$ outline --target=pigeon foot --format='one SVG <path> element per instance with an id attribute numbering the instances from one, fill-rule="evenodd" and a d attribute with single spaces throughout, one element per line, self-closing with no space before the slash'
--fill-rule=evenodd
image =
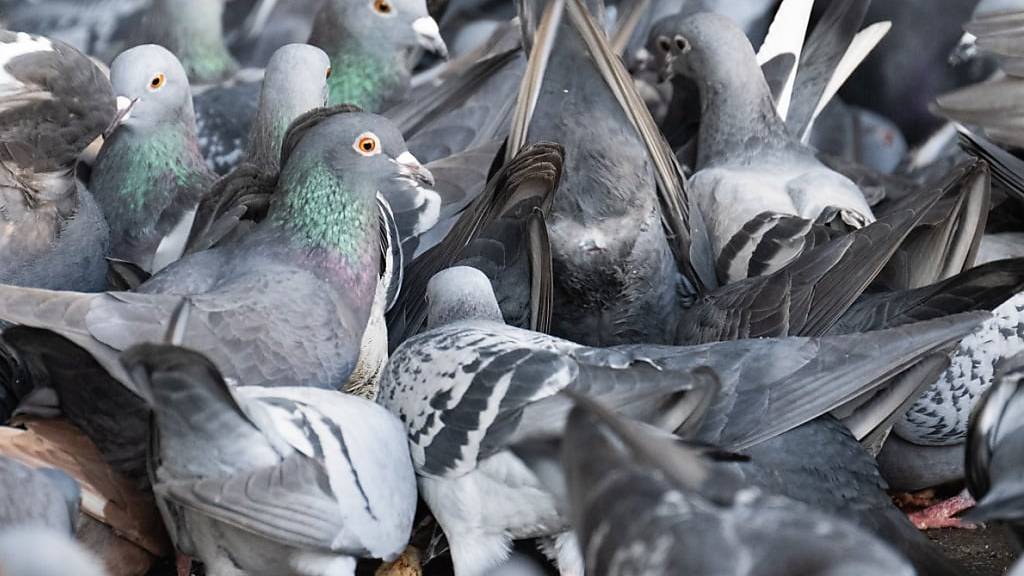
<path id="1" fill-rule="evenodd" d="M 908 517 L 919 530 L 946 528 L 971 529 L 977 528 L 977 525 L 962 521 L 957 516 L 962 512 L 974 506 L 976 502 L 965 489 L 958 494 L 948 499 L 936 499 L 933 490 L 928 490 L 908 495 L 907 499 L 901 499 L 902 503 L 916 507 L 920 509 L 908 513 Z"/>

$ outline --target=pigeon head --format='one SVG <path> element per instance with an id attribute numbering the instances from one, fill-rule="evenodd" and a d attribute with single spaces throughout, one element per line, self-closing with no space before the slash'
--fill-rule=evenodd
<path id="1" fill-rule="evenodd" d="M 332 59 L 333 73 L 330 80 L 331 92 L 330 104 L 352 103 L 368 110 L 379 110 L 406 89 L 414 55 L 422 49 L 447 57 L 447 48 L 440 34 L 437 23 L 429 14 L 424 0 L 327 0 L 315 18 L 309 43 L 323 49 Z"/>
<path id="2" fill-rule="evenodd" d="M 433 177 L 408 150 L 400 131 L 386 118 L 348 106 L 318 109 L 305 114 L 293 123 L 282 146 L 281 173 L 277 191 L 281 198 L 273 204 L 271 220 L 285 226 L 304 240 L 307 246 L 339 252 L 350 261 L 379 256 L 367 251 L 372 246 L 379 246 L 379 226 L 375 225 L 380 217 L 378 202 L 379 191 L 395 185 L 407 185 L 409 181 L 431 184 Z"/>
<path id="3" fill-rule="evenodd" d="M 426 294 L 428 305 L 428 327 L 434 328 L 455 322 L 474 320 L 480 320 L 505 323 L 488 277 L 478 269 L 466 266 L 456 266 L 437 273 L 429 281 Z"/>
<path id="4" fill-rule="evenodd" d="M 756 67 L 756 61 L 752 45 L 742 30 L 730 18 L 709 12 L 703 12 L 683 19 L 673 18 L 665 20 L 654 29 L 652 47 L 656 62 L 662 63 L 659 71 L 663 77 L 669 77 L 675 72 L 699 82 L 710 74 L 732 73 L 734 68 Z"/>
<path id="5" fill-rule="evenodd" d="M 194 124 L 195 118 L 188 78 L 179 60 L 168 49 L 155 45 L 143 45 L 128 50 L 119 55 L 111 65 L 111 82 L 117 102 L 118 112 L 110 131 L 121 125 L 132 127 L 149 127 L 182 122 Z"/>
<path id="6" fill-rule="evenodd" d="M 321 49 L 305 44 L 290 44 L 277 49 L 266 67 L 260 99 L 259 111 L 250 136 L 250 161 L 261 166 L 277 166 L 283 140 L 289 126 L 296 118 L 309 111 L 326 105 L 329 94 L 327 82 L 332 73 L 329 57 Z"/>

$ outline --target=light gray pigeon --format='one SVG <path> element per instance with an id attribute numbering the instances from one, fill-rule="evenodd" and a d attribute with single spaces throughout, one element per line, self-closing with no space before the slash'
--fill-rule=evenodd
<path id="1" fill-rule="evenodd" d="M 850 401 L 914 365 L 922 356 L 947 347 L 979 324 L 979 316 L 968 316 L 891 331 L 831 339 L 763 339 L 720 343 L 688 348 L 641 345 L 599 349 L 505 325 L 487 277 L 475 269 L 459 266 L 436 275 L 427 290 L 429 330 L 404 342 L 394 353 L 382 377 L 378 401 L 400 416 L 406 427 L 422 494 L 449 539 L 457 576 L 484 574 L 506 556 L 510 539 L 555 535 L 559 563 L 565 571 L 579 566 L 578 552 L 566 539 L 567 518 L 535 478 L 506 448 L 514 441 L 541 432 L 562 429 L 570 405 L 567 398 L 556 393 L 564 389 L 588 394 L 648 422 L 675 428 L 686 414 L 710 401 L 709 415 L 696 431 L 701 437 L 735 450 L 756 445 Z M 714 392 L 696 384 L 691 371 L 705 365 L 722 374 L 721 389 Z"/>
<path id="2" fill-rule="evenodd" d="M 111 80 L 117 99 L 118 112 L 112 132 L 108 136 L 94 164 L 88 186 L 100 205 L 111 231 L 111 258 L 131 263 L 150 273 L 160 270 L 182 256 L 199 201 L 213 183 L 215 177 L 204 164 L 197 145 L 195 119 L 187 75 L 176 57 L 161 46 L 145 45 L 128 50 L 117 57 L 111 66 Z"/>
<path id="3" fill-rule="evenodd" d="M 65 410 L 80 410 L 73 420 L 119 468 L 139 472 L 144 449 L 146 411 L 132 391 L 133 383 L 118 361 L 120 352 L 137 343 L 161 341 L 174 309 L 186 298 L 192 310 L 182 343 L 205 352 L 226 376 L 248 385 L 341 388 L 372 397 L 388 350 L 383 314 L 399 290 L 392 281 L 396 266 L 391 249 L 398 247 L 387 205 L 380 192 L 424 168 L 408 157 L 399 132 L 384 118 L 370 114 L 340 109 L 314 111 L 296 121 L 285 140 L 282 172 L 269 215 L 239 241 L 191 255 L 154 276 L 135 291 L 88 294 L 0 286 L 0 318 L 25 326 L 10 329 L 4 339 L 45 372 L 60 396 L 74 395 Z M 16 330 L 29 331 L 17 339 Z M 43 328 L 34 333 L 25 327 Z"/>
<path id="4" fill-rule="evenodd" d="M 155 414 L 150 461 L 150 478 L 169 532 L 179 551 L 202 559 L 210 576 L 297 574 L 303 576 L 354 575 L 357 557 L 392 559 L 403 551 L 410 535 L 416 506 L 416 486 L 403 427 L 393 415 L 371 401 L 333 391 L 304 387 L 229 387 L 213 363 L 198 352 L 167 345 L 141 345 L 127 350 L 121 361 Z"/>
<path id="5" fill-rule="evenodd" d="M 62 471 L 54 469 L 34 469 L 11 458 L 0 456 L 0 527 L 0 531 L 9 529 L 36 526 L 67 535 L 73 535 L 79 512 L 81 490 L 76 481 Z"/>
<path id="6" fill-rule="evenodd" d="M 85 55 L 57 40 L 0 30 L 0 159 L 0 282 L 40 288 L 99 291 L 106 287 L 106 257 L 109 242 L 107 225 L 93 196 L 78 185 L 74 174 L 77 157 L 100 135 L 114 117 L 114 104 L 109 81 Z"/>
<path id="7" fill-rule="evenodd" d="M 6 576 L 63 576 L 69 574 L 80 576 L 107 576 L 107 572 L 99 561 L 65 533 L 42 527 L 24 527 L 16 529 L 0 529 L 0 572 Z"/>
<path id="8" fill-rule="evenodd" d="M 400 101 L 408 90 L 414 58 L 421 48 L 446 56 L 447 50 L 436 21 L 429 15 L 425 0 L 325 0 L 316 16 L 308 43 L 321 48 L 330 56 L 333 72 L 330 82 L 330 105 L 351 104 L 373 112 L 379 112 Z"/>
<path id="9" fill-rule="evenodd" d="M 703 112 L 699 136 L 696 170 L 689 183 L 690 194 L 698 201 L 705 218 L 720 281 L 729 282 L 778 270 L 804 251 L 804 235 L 815 224 L 825 224 L 842 231 L 857 229 L 876 220 L 860 189 L 847 178 L 826 167 L 790 133 L 775 111 L 775 104 L 749 41 L 729 19 L 705 12 L 681 21 L 669 42 L 673 70 L 697 81 Z"/>
<path id="10" fill-rule="evenodd" d="M 632 574 L 753 575 L 786 574 L 916 574 L 910 565 L 889 545 L 846 520 L 785 497 L 773 495 L 749 485 L 715 460 L 730 457 L 707 448 L 687 445 L 681 439 L 645 429 L 582 397 L 569 416 L 560 449 L 548 456 L 535 450 L 514 450 L 528 461 L 533 469 L 549 466 L 552 484 L 564 483 L 574 526 L 587 559 L 587 572 L 612 576 Z"/>
<path id="11" fill-rule="evenodd" d="M 133 40 L 135 45 L 156 44 L 168 48 L 181 62 L 191 83 L 197 86 L 218 83 L 229 79 L 239 70 L 239 66 L 225 45 L 223 34 L 223 16 L 226 0 L 151 0 L 140 25 L 136 30 Z"/>

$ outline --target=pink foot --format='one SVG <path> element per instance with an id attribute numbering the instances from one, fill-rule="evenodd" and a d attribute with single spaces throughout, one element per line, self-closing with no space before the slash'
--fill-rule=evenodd
<path id="1" fill-rule="evenodd" d="M 176 555 L 176 568 L 177 576 L 191 576 L 191 558 L 179 552 Z"/>
<path id="2" fill-rule="evenodd" d="M 939 502 L 921 510 L 907 514 L 909 518 L 918 529 L 923 530 L 945 528 L 974 529 L 977 525 L 961 521 L 956 515 L 976 505 L 975 501 L 965 489 L 960 494 L 948 499 Z"/>

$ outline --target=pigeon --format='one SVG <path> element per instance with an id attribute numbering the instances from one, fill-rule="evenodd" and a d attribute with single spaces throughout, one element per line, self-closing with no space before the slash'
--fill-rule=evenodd
<path id="1" fill-rule="evenodd" d="M 100 205 L 110 229 L 111 239 L 110 258 L 128 262 L 150 273 L 158 271 L 180 258 L 201 197 L 208 191 L 215 178 L 203 162 L 196 142 L 195 121 L 188 78 L 179 61 L 168 51 L 160 46 L 144 45 L 129 50 L 118 56 L 111 67 L 111 79 L 117 99 L 118 112 L 113 130 L 106 140 L 93 166 L 88 186 Z"/>
<path id="2" fill-rule="evenodd" d="M 328 97 L 327 81 L 333 73 L 328 56 L 320 49 L 304 44 L 289 44 L 278 49 L 267 64 L 260 96 L 259 109 L 248 138 L 245 162 L 270 172 L 278 172 L 282 145 L 286 131 L 293 120 L 309 111 L 326 105 Z"/>
<path id="3" fill-rule="evenodd" d="M 690 234 L 699 213 L 685 195 L 679 167 L 601 29 L 580 0 L 570 0 L 559 20 L 558 2 L 550 3 L 542 15 L 530 1 L 523 6 L 535 10 L 520 17 L 531 55 L 513 121 L 507 153 L 510 158 L 525 144 L 554 141 L 565 148 L 565 170 L 546 223 L 551 246 L 554 279 L 552 334 L 589 345 L 610 345 L 633 342 L 670 343 L 672 322 L 653 321 L 678 308 L 680 300 L 691 299 L 705 287 L 716 283 L 699 234 Z"/>
<path id="4" fill-rule="evenodd" d="M 134 39 L 136 45 L 155 44 L 160 45 L 171 51 L 181 62 L 190 82 L 197 86 L 217 83 L 230 79 L 239 69 L 239 65 L 224 44 L 222 21 L 226 0 L 151 0 Z"/>
<path id="5" fill-rule="evenodd" d="M 87 54 L 95 56 L 108 63 L 121 51 L 141 22 L 144 12 L 152 0 L 4 0 L 3 5 L 3 21 L 9 29 L 45 36 L 61 41 Z"/>
<path id="6" fill-rule="evenodd" d="M 110 84 L 100 70 L 83 54 L 62 42 L 44 37 L 0 30 L 0 139 L 4 143 L 0 155 L 0 283 L 63 290 L 98 291 L 106 288 L 106 257 L 109 241 L 107 225 L 93 194 L 79 186 L 74 174 L 77 158 L 108 126 L 116 113 Z"/>
<path id="7" fill-rule="evenodd" d="M 581 396 L 567 419 L 564 439 L 545 456 L 542 448 L 515 449 L 542 478 L 546 466 L 550 483 L 565 488 L 574 526 L 586 556 L 588 572 L 604 574 L 849 574 L 916 574 L 912 567 L 891 546 L 844 519 L 747 484 L 719 462 L 730 457 L 638 426 Z"/>
<path id="8" fill-rule="evenodd" d="M 1021 77 L 1024 73 L 1024 53 L 1020 49 L 1020 25 L 1024 18 L 1024 11 L 1019 8 L 1013 11 L 979 15 L 964 27 L 967 32 L 977 37 L 976 43 L 978 50 L 991 54 L 998 58 L 1003 74 L 999 78 L 965 87 L 939 96 L 935 102 L 935 111 L 943 116 L 957 122 L 980 127 L 985 135 L 998 143 L 1014 147 L 1024 146 L 1024 113 L 1018 104 L 1024 85 Z"/>
<path id="9" fill-rule="evenodd" d="M 107 576 L 107 572 L 98 560 L 65 534 L 51 529 L 35 526 L 16 529 L 0 530 L 0 570 L 6 576 L 60 576 L 72 573 L 78 576 Z"/>
<path id="10" fill-rule="evenodd" d="M 1024 507 L 1024 492 L 1021 488 L 1018 442 L 1024 441 L 1020 428 L 1021 396 L 1020 389 L 1024 355 L 1019 354 L 1006 360 L 1000 365 L 996 380 L 988 391 L 983 394 L 971 419 L 966 451 L 967 487 L 977 500 L 975 507 L 964 515 L 964 519 L 970 521 L 997 521 L 1009 524 L 1019 542 L 1024 535 Z"/>
<path id="11" fill-rule="evenodd" d="M 378 374 L 387 358 L 384 312 L 399 290 L 392 282 L 396 268 L 391 248 L 397 246 L 386 202 L 378 192 L 424 169 L 407 154 L 398 130 L 382 117 L 345 108 L 314 111 L 295 121 L 283 145 L 283 169 L 269 215 L 239 241 L 193 254 L 157 274 L 133 292 L 111 292 L 94 295 L 0 286 L 0 319 L 23 325 L 8 330 L 4 337 L 30 363 L 37 363 L 61 396 L 76 395 L 64 410 L 80 410 L 80 417 L 68 416 L 92 438 L 116 468 L 138 477 L 143 456 L 146 415 L 130 379 L 117 360 L 120 352 L 137 343 L 160 341 L 175 308 L 185 299 L 193 310 L 182 343 L 205 352 L 228 377 L 252 386 L 308 386 L 347 390 L 373 398 Z"/>
<path id="12" fill-rule="evenodd" d="M 413 62 L 411 55 L 421 48 L 446 57 L 447 51 L 436 21 L 428 14 L 424 0 L 326 0 L 315 18 L 308 43 L 322 49 L 330 56 L 333 71 L 330 81 L 330 105 L 352 104 L 372 112 L 381 112 L 402 99 L 408 88 Z"/>
<path id="13" fill-rule="evenodd" d="M 78 516 L 81 491 L 76 481 L 60 470 L 52 469 L 33 469 L 18 461 L 4 456 L 0 456 L 0 483 L 3 487 L 3 499 L 0 505 L 0 530 L 31 526 L 38 526 L 68 535 L 73 535 Z"/>
<path id="14" fill-rule="evenodd" d="M 403 551 L 411 533 L 416 505 L 416 486 L 403 427 L 391 413 L 367 400 L 333 391 L 306 387 L 229 387 L 213 362 L 197 352 L 173 346 L 146 344 L 128 349 L 121 361 L 155 414 L 150 463 L 150 477 L 166 524 L 179 551 L 202 559 L 210 576 L 295 574 L 299 575 L 354 574 L 357 557 L 393 559 Z"/>
<path id="15" fill-rule="evenodd" d="M 837 340 L 769 339 L 719 343 L 689 348 L 642 345 L 592 349 L 558 338 L 505 325 L 487 277 L 471 267 L 454 267 L 434 276 L 427 291 L 429 330 L 404 342 L 394 352 L 381 379 L 378 401 L 399 416 L 406 427 L 422 496 L 447 535 L 457 576 L 482 574 L 505 558 L 510 539 L 547 536 L 563 540 L 568 520 L 532 474 L 506 448 L 517 439 L 562 428 L 569 407 L 567 399 L 555 393 L 567 389 L 591 395 L 622 410 L 674 429 L 682 423 L 675 419 L 708 402 L 711 410 L 697 431 L 699 438 L 739 450 L 767 440 L 866 393 L 916 363 L 921 356 L 944 348 L 978 325 L 976 314 L 891 332 L 860 335 Z M 710 366 L 726 378 L 717 392 L 699 384 L 690 373 L 699 366 Z M 572 546 L 562 542 L 559 566 L 569 571 L 581 561 Z M 835 371 L 842 357 L 842 377 Z"/>
<path id="16" fill-rule="evenodd" d="M 802 252 L 802 237 L 813 224 L 823 224 L 844 231 L 859 229 L 876 219 L 858 187 L 847 178 L 825 167 L 808 148 L 795 139 L 775 112 L 775 105 L 749 42 L 728 18 L 705 12 L 682 21 L 672 38 L 672 69 L 694 79 L 698 84 L 703 108 L 696 169 L 688 185 L 704 214 L 720 281 L 727 283 L 776 271 Z"/>
<path id="17" fill-rule="evenodd" d="M 293 0 L 286 2 L 280 2 L 276 0 L 259 0 L 233 35 L 229 33 L 227 39 L 231 49 L 243 66 L 263 67 L 280 47 L 295 43 L 304 43 L 308 38 L 311 30 L 313 18 L 320 7 L 320 0 Z"/>

